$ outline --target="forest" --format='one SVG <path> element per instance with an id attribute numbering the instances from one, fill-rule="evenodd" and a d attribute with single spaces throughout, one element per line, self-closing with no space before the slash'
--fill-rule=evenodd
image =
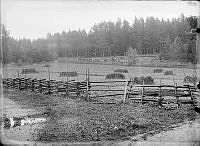
<path id="1" fill-rule="evenodd" d="M 123 56 L 129 47 L 135 48 L 138 53 L 143 53 L 142 49 L 150 50 L 154 50 L 153 54 L 154 53 L 160 54 L 160 59 L 181 61 L 195 63 L 195 43 L 196 35 L 189 33 L 191 29 L 197 27 L 197 17 L 194 16 L 186 17 L 182 14 L 178 18 L 174 18 L 170 20 L 159 19 L 152 16 L 148 17 L 144 20 L 144 18 L 134 18 L 134 23 L 130 24 L 127 20 L 121 20 L 120 18 L 115 22 L 107 21 L 109 22 L 104 21 L 94 24 L 88 32 L 85 30 L 72 30 L 64 31 L 64 30 L 60 33 L 47 33 L 46 38 L 40 38 L 33 40 L 25 38 L 21 39 L 16 39 L 11 36 L 5 25 L 1 25 L 2 33 L 1 41 L 2 43 L 1 56 L 1 60 L 3 64 L 7 64 L 12 62 L 22 64 L 38 63 L 44 61 L 49 61 L 54 60 L 60 57 L 92 57 L 115 56 Z M 180 42 L 173 49 L 173 55 L 169 53 L 170 47 L 161 47 L 161 40 L 168 38 L 172 43 L 178 36 Z"/>

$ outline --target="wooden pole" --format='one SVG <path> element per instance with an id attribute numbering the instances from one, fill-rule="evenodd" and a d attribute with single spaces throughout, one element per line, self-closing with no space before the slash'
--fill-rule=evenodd
<path id="1" fill-rule="evenodd" d="M 163 101 L 162 97 L 162 93 L 161 84 L 161 78 L 160 81 L 159 91 L 159 95 L 158 104 L 160 109 L 163 105 L 162 104 L 162 99 Z"/>
<path id="2" fill-rule="evenodd" d="M 193 95 L 191 91 L 190 85 L 188 85 L 189 93 L 191 97 L 191 99 L 193 106 L 195 105 Z"/>
<path id="3" fill-rule="evenodd" d="M 127 92 L 128 81 L 127 79 L 125 86 L 124 92 L 123 103 L 125 103 L 126 102 Z"/>
<path id="4" fill-rule="evenodd" d="M 86 79 L 87 87 L 86 96 L 86 100 L 89 101 L 90 100 L 89 91 L 89 69 L 87 70 L 86 68 Z"/>
<path id="5" fill-rule="evenodd" d="M 66 88 L 66 96 L 69 96 L 69 90 L 68 81 L 68 77 L 67 75 L 67 79 Z"/>
<path id="6" fill-rule="evenodd" d="M 143 105 L 144 93 L 144 88 L 145 90 L 144 83 L 144 79 L 143 79 L 142 83 L 143 87 L 142 85 L 142 91 L 141 102 Z"/>
<path id="7" fill-rule="evenodd" d="M 174 79 L 173 77 L 174 87 L 174 96 L 176 99 L 176 103 L 177 101 L 178 106 L 180 106 L 179 99 L 177 91 L 177 84 Z"/>

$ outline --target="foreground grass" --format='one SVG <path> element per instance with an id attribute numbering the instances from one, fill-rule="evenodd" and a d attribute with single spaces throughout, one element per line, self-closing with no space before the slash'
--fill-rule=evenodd
<path id="1" fill-rule="evenodd" d="M 127 140 L 134 136 L 152 131 L 160 132 L 167 129 L 172 125 L 174 125 L 188 121 L 194 120 L 196 118 L 196 114 L 193 109 L 192 105 L 188 105 L 184 104 L 180 108 L 172 110 L 166 110 L 158 108 L 157 104 L 153 103 L 140 104 L 132 102 L 131 101 L 125 104 L 98 104 L 95 102 L 87 102 L 80 98 L 75 98 L 52 96 L 46 96 L 39 94 L 35 94 L 25 91 L 21 92 L 10 90 L 5 90 L 4 93 L 5 98 L 8 98 L 15 102 L 23 108 L 32 108 L 42 110 L 38 112 L 49 112 L 49 117 L 48 121 L 43 129 L 40 129 L 36 132 L 33 140 L 38 141 L 56 141 L 79 142 L 97 141 L 118 140 Z"/>

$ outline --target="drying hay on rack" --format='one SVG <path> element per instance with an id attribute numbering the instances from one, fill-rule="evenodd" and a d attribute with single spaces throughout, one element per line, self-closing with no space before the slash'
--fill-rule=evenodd
<path id="1" fill-rule="evenodd" d="M 114 70 L 114 72 L 124 73 L 128 73 L 128 70 L 124 69 L 116 69 L 118 70 Z"/>
<path id="2" fill-rule="evenodd" d="M 163 71 L 163 69 L 154 69 L 153 73 L 162 73 Z"/>
<path id="3" fill-rule="evenodd" d="M 134 83 L 137 84 L 143 84 L 143 80 L 144 82 L 144 84 L 154 84 L 154 79 L 150 76 L 145 77 L 141 76 L 143 77 L 135 77 L 134 79 Z"/>
<path id="4" fill-rule="evenodd" d="M 174 71 L 165 71 L 164 75 L 174 75 L 173 72 Z"/>
<path id="5" fill-rule="evenodd" d="M 27 69 L 22 69 L 22 72 L 20 73 L 25 74 L 38 73 L 35 68 L 31 68 Z"/>
<path id="6" fill-rule="evenodd" d="M 75 71 L 71 72 L 60 72 L 60 76 L 58 77 L 74 77 L 78 76 L 78 73 Z"/>
<path id="7" fill-rule="evenodd" d="M 120 73 L 111 73 L 113 74 L 108 74 L 106 75 L 106 79 L 125 79 L 125 75 L 124 75 Z"/>

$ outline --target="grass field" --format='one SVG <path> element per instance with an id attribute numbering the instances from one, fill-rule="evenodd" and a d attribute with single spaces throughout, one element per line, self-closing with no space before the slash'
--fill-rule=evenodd
<path id="1" fill-rule="evenodd" d="M 150 132 L 153 133 L 158 133 L 164 130 L 169 130 L 172 125 L 176 125 L 183 122 L 193 120 L 198 117 L 193 109 L 193 106 L 189 104 L 184 104 L 179 108 L 172 110 L 159 109 L 156 103 L 139 104 L 129 100 L 126 104 L 109 104 L 105 103 L 97 104 L 97 101 L 86 102 L 85 99 L 68 97 L 50 96 L 33 93 L 26 91 L 21 92 L 12 90 L 4 90 L 3 94 L 5 99 L 9 99 L 12 102 L 8 102 L 5 106 L 4 113 L 7 114 L 12 113 L 11 116 L 19 116 L 30 115 L 34 113 L 50 112 L 49 117 L 46 123 L 22 126 L 4 130 L 5 135 L 9 138 L 17 140 L 42 141 L 56 141 L 77 142 L 100 141 L 118 141 L 127 140 L 136 135 Z M 50 78 L 56 80 L 66 80 L 66 77 L 59 77 L 59 72 L 70 72 L 74 71 L 78 72 L 78 76 L 68 78 L 80 81 L 85 80 L 85 72 L 88 67 L 91 74 L 102 75 L 100 76 L 91 76 L 89 81 L 105 81 L 105 76 L 110 73 L 114 73 L 114 70 L 119 69 L 125 69 L 129 72 L 124 74 L 128 80 L 131 77 L 151 76 L 154 78 L 155 84 L 166 84 L 174 84 L 174 81 L 179 84 L 184 84 L 183 80 L 186 75 L 192 76 L 194 72 L 194 69 L 170 68 L 163 68 L 163 73 L 153 73 L 155 67 L 142 67 L 120 66 L 111 65 L 89 64 L 78 64 L 53 62 L 49 64 L 50 66 Z M 34 68 L 40 73 L 29 74 L 25 75 L 19 74 L 22 77 L 28 77 L 41 79 L 42 78 L 48 79 L 48 68 L 43 66 L 46 64 L 32 64 L 34 65 L 18 66 L 10 65 L 4 66 L 3 71 L 4 77 L 18 77 L 18 72 L 20 73 L 23 68 Z M 164 71 L 173 71 L 174 75 L 164 75 Z M 12 106 L 8 106 L 13 104 L 17 106 Z M 9 109 L 10 112 L 5 112 Z M 17 109 L 18 112 L 13 112 Z M 103 100 L 100 98 L 96 100 Z M 160 79 L 161 78 L 168 78 L 166 79 Z"/>
<path id="2" fill-rule="evenodd" d="M 79 74 L 78 75 L 77 77 L 70 77 L 70 79 L 74 79 L 78 81 L 82 81 L 85 80 L 85 73 L 87 68 L 89 68 L 91 74 L 102 75 L 100 76 L 91 76 L 90 79 L 92 81 L 101 81 L 105 80 L 106 75 L 112 73 L 114 73 L 114 70 L 121 69 L 125 69 L 129 72 L 124 74 L 127 80 L 131 77 L 152 76 L 154 79 L 156 84 L 160 84 L 160 78 L 162 84 L 174 84 L 173 79 L 179 84 L 183 84 L 184 77 L 188 75 L 189 76 L 193 76 L 194 72 L 194 69 L 182 68 L 163 68 L 163 72 L 161 73 L 154 73 L 154 69 L 157 67 L 142 67 L 124 66 L 112 65 L 90 64 L 80 64 L 66 63 L 52 62 L 49 69 L 51 73 L 50 74 L 51 79 L 60 80 L 66 80 L 66 77 L 59 77 L 60 74 L 57 72 L 70 72 L 75 71 Z M 23 74 L 19 75 L 23 77 L 40 78 L 48 78 L 48 68 L 43 66 L 46 64 L 31 64 L 33 65 L 20 66 L 8 65 L 3 68 L 3 73 L 4 77 L 16 77 L 18 76 L 18 72 L 21 73 L 21 70 L 25 68 L 35 68 L 40 73 L 26 74 L 28 75 Z M 166 71 L 173 71 L 173 75 L 164 75 L 165 70 Z"/>
<path id="3" fill-rule="evenodd" d="M 179 109 L 169 110 L 159 109 L 156 103 L 152 103 L 140 104 L 130 101 L 126 104 L 96 104 L 96 102 L 87 102 L 80 98 L 76 98 L 52 96 L 46 96 L 39 94 L 35 94 L 25 91 L 21 92 L 10 90 L 4 90 L 4 98 L 11 100 L 17 105 L 20 112 L 16 112 L 11 116 L 20 116 L 26 113 L 22 111 L 30 110 L 35 112 L 29 112 L 25 114 L 30 115 L 34 113 L 37 113 L 49 112 L 49 117 L 46 123 L 22 126 L 4 130 L 5 135 L 9 138 L 17 140 L 22 140 L 50 142 L 62 141 L 67 142 L 78 142 L 101 141 L 117 141 L 128 140 L 137 135 L 146 133 L 151 131 L 151 134 L 160 132 L 164 130 L 169 130 L 171 126 L 188 121 L 195 120 L 198 116 L 193 109 L 192 105 L 181 105 Z M 9 108 L 11 111 L 16 109 Z"/>

